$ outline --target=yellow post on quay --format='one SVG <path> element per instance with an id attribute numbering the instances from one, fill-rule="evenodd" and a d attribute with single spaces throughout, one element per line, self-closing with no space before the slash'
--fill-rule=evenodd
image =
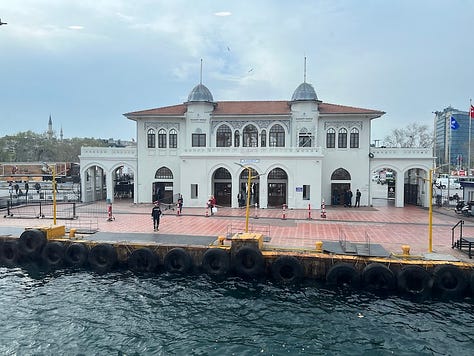
<path id="1" fill-rule="evenodd" d="M 52 180 L 53 198 L 53 225 L 56 225 L 57 205 L 56 207 L 56 169 L 55 165 L 53 166 L 52 167 Z"/>

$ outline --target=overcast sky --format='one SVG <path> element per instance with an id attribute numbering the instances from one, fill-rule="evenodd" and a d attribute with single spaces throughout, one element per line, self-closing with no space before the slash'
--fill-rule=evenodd
<path id="1" fill-rule="evenodd" d="M 203 83 L 210 89 L 215 101 L 234 100 L 290 100 L 295 89 L 304 80 L 304 57 L 307 56 L 307 81 L 313 85 L 320 101 L 385 111 L 385 115 L 372 123 L 372 139 L 381 139 L 392 130 L 414 122 L 433 125 L 433 112 L 449 106 L 468 111 L 470 97 L 474 99 L 474 0 L 435 1 L 371 0 L 357 1 L 319 0 L 277 1 L 239 0 L 231 1 L 199 0 L 0 0 L 0 19 L 9 25 L 0 26 L 0 102 L 1 136 L 29 130 L 39 133 L 46 131 L 50 113 L 56 132 L 62 127 L 66 138 L 75 137 L 117 138 L 129 140 L 136 137 L 135 124 L 121 115 L 127 112 L 183 103 L 192 89 L 200 81 L 200 59 L 203 58 Z"/>

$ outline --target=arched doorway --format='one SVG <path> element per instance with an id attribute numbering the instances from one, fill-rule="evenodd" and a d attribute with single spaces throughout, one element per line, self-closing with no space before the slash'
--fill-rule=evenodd
<path id="1" fill-rule="evenodd" d="M 128 167 L 124 166 L 120 166 L 113 171 L 114 198 L 123 199 L 133 199 L 134 195 L 134 175 L 132 170 Z"/>
<path id="2" fill-rule="evenodd" d="M 282 207 L 283 204 L 287 204 L 287 187 L 288 177 L 286 173 L 283 169 L 279 168 L 275 168 L 269 172 L 268 177 L 268 207 Z"/>
<path id="3" fill-rule="evenodd" d="M 350 190 L 351 184 L 350 185 L 351 175 L 347 170 L 343 168 L 338 168 L 332 173 L 331 178 L 331 205 L 341 205 L 345 204 L 345 193 Z"/>
<path id="4" fill-rule="evenodd" d="M 229 207 L 231 206 L 232 190 L 232 180 L 230 172 L 226 168 L 221 167 L 221 168 L 216 169 L 213 175 L 214 195 L 215 196 L 217 205 Z"/>
<path id="5" fill-rule="evenodd" d="M 174 202 L 173 195 L 173 174 L 169 168 L 165 167 L 160 167 L 155 173 L 155 178 L 157 181 L 152 183 L 152 202 L 158 201 L 165 204 L 170 204 Z"/>
<path id="6" fill-rule="evenodd" d="M 389 167 L 382 167 L 372 172 L 371 184 L 372 198 L 375 199 L 384 200 L 388 200 L 394 203 L 396 196 L 396 182 L 398 177 L 396 172 L 393 168 Z M 407 191 L 409 191 L 410 198 L 408 199 L 411 201 L 416 201 L 418 193 L 417 188 L 411 187 L 406 187 Z"/>
<path id="7" fill-rule="evenodd" d="M 89 166 L 85 171 L 84 176 L 85 181 L 84 184 L 84 188 L 82 194 L 82 201 L 89 202 L 105 200 L 107 196 L 106 174 L 104 168 L 97 165 Z"/>
<path id="8" fill-rule="evenodd" d="M 250 191 L 250 205 L 259 204 L 259 177 L 258 172 L 254 169 L 250 167 L 251 180 Z M 246 203 L 247 199 L 247 195 L 248 175 L 248 169 L 244 169 L 240 175 L 239 182 L 240 187 L 240 191 L 243 195 L 243 198 Z"/>

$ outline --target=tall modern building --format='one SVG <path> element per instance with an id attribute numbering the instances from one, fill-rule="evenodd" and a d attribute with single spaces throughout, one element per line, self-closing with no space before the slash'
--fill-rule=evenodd
<path id="1" fill-rule="evenodd" d="M 435 121 L 434 125 L 435 129 L 434 138 L 434 154 L 436 158 L 436 166 L 443 166 L 443 171 L 447 172 L 449 168 L 452 171 L 467 171 L 469 163 L 471 161 L 471 169 L 474 162 L 474 148 L 469 149 L 469 134 L 471 137 L 471 146 L 474 145 L 473 135 L 474 125 L 470 123 L 468 111 L 461 111 L 448 106 L 442 111 L 435 111 Z M 471 158 L 469 161 L 469 154 L 471 154 Z M 452 125 L 453 118 L 455 121 Z"/>

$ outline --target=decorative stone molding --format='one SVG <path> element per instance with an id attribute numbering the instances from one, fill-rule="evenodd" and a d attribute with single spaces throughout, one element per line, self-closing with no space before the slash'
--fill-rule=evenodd
<path id="1" fill-rule="evenodd" d="M 260 120 L 256 120 L 235 120 L 230 121 L 216 120 L 211 120 L 211 132 L 215 132 L 216 127 L 222 124 L 226 124 L 233 130 L 241 130 L 245 125 L 250 124 L 256 125 L 259 130 L 265 129 L 269 129 L 273 124 L 279 124 L 283 126 L 286 130 L 286 132 L 289 132 L 290 120 Z"/>
<path id="2" fill-rule="evenodd" d="M 157 130 L 163 128 L 167 130 L 174 128 L 178 131 L 179 131 L 180 127 L 180 123 L 174 122 L 165 122 L 157 121 L 154 121 L 150 122 L 146 122 L 145 121 L 144 126 L 146 132 L 149 128 L 153 128 Z"/>
<path id="3" fill-rule="evenodd" d="M 325 121 L 324 124 L 324 130 L 326 130 L 330 127 L 336 128 L 336 129 L 344 127 L 349 129 L 355 127 L 359 128 L 361 131 L 363 127 L 363 122 L 361 121 L 340 121 L 334 120 L 336 121 Z"/>

